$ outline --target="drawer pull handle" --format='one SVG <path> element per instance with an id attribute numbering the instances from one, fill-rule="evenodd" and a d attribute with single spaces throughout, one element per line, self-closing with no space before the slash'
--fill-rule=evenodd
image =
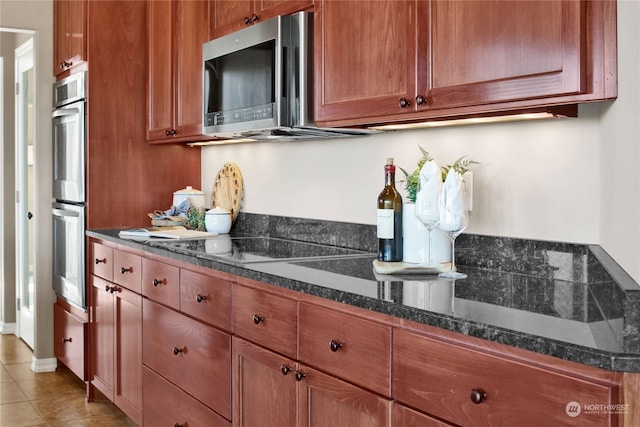
<path id="1" fill-rule="evenodd" d="M 336 352 L 339 350 L 343 347 L 343 344 L 340 342 L 335 340 L 331 340 L 330 344 L 330 348 L 332 352 Z"/>
<path id="2" fill-rule="evenodd" d="M 475 404 L 480 404 L 486 399 L 487 395 L 487 394 L 483 389 L 479 388 L 473 388 L 470 394 L 471 401 Z"/>
<path id="3" fill-rule="evenodd" d="M 264 321 L 264 317 L 257 314 L 254 314 L 253 318 L 253 322 L 257 325 L 263 321 Z"/>
<path id="4" fill-rule="evenodd" d="M 97 264 L 104 263 L 106 264 L 107 261 L 106 258 L 100 259 L 96 258 L 95 261 L 96 266 Z"/>
<path id="5" fill-rule="evenodd" d="M 179 356 L 179 354 L 184 352 L 184 349 L 176 347 L 174 347 L 173 350 L 173 354 L 177 356 L 178 354 Z"/>
<path id="6" fill-rule="evenodd" d="M 282 366 L 281 364 L 281 372 L 283 375 L 287 375 L 290 371 L 291 373 L 292 368 L 288 366 L 283 364 Z"/>
<path id="7" fill-rule="evenodd" d="M 131 273 L 133 273 L 133 267 L 129 267 L 129 268 L 122 267 L 121 270 L 121 274 L 124 274 L 128 272 Z"/>
<path id="8" fill-rule="evenodd" d="M 163 280 L 155 279 L 153 279 L 153 286 L 156 287 L 162 284 L 163 282 Z"/>
<path id="9" fill-rule="evenodd" d="M 68 342 L 72 342 L 72 338 L 63 338 L 62 342 L 63 344 Z"/>
<path id="10" fill-rule="evenodd" d="M 404 98 L 400 98 L 399 103 L 400 108 L 406 108 L 410 106 L 411 104 L 411 102 L 407 99 L 403 97 Z"/>
<path id="11" fill-rule="evenodd" d="M 105 286 L 105 291 L 108 292 L 112 291 L 111 290 L 111 287 L 108 285 Z"/>
<path id="12" fill-rule="evenodd" d="M 205 300 L 206 298 L 206 297 L 200 294 L 197 294 L 196 299 L 197 302 L 199 303 Z"/>
<path id="13" fill-rule="evenodd" d="M 427 103 L 427 98 L 421 95 L 417 95 L 415 99 L 416 103 L 416 105 L 426 105 Z"/>
<path id="14" fill-rule="evenodd" d="M 306 374 L 304 372 L 300 371 L 296 371 L 295 374 L 295 378 L 298 382 L 303 380 L 306 376 Z"/>

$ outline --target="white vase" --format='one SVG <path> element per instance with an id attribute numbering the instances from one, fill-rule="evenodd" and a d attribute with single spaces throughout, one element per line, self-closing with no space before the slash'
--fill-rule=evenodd
<path id="1" fill-rule="evenodd" d="M 425 263 L 429 260 L 428 256 L 429 234 L 428 230 L 418 219 L 415 215 L 415 203 L 403 203 L 403 261 L 410 263 Z M 449 239 L 446 234 L 436 227 L 431 234 L 431 249 L 433 252 L 433 261 L 442 263 L 451 261 L 451 244 Z"/>

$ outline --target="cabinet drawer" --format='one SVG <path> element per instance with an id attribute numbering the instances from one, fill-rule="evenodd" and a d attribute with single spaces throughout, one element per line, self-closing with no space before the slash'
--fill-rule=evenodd
<path id="1" fill-rule="evenodd" d="M 92 246 L 93 256 L 93 261 L 91 261 L 92 270 L 93 274 L 102 278 L 108 281 L 113 281 L 113 249 L 100 243 L 93 242 Z"/>
<path id="2" fill-rule="evenodd" d="M 143 303 L 143 363 L 171 382 L 229 420 L 231 416 L 230 364 L 231 340 L 229 335 L 144 298 Z"/>
<path id="3" fill-rule="evenodd" d="M 532 366 L 434 340 L 404 331 L 395 331 L 393 341 L 393 387 L 395 399 L 433 415 L 459 425 L 513 425 L 516 420 L 527 420 L 527 425 L 568 425 L 591 426 L 615 425 L 615 416 L 605 413 L 584 413 L 575 418 L 568 416 L 567 407 L 572 401 L 581 404 L 596 403 L 600 404 L 617 403 L 617 387 L 602 385 Z"/>
<path id="4" fill-rule="evenodd" d="M 141 290 L 142 276 L 142 260 L 141 256 L 115 249 L 113 252 L 113 263 L 114 269 L 113 274 L 114 282 L 130 290 L 139 294 L 143 291 Z"/>
<path id="5" fill-rule="evenodd" d="M 168 306 L 178 309 L 180 304 L 179 277 L 179 268 L 165 264 L 160 262 L 144 258 L 142 260 L 142 292 L 144 296 Z"/>
<path id="6" fill-rule="evenodd" d="M 215 427 L 232 427 L 229 422 L 213 411 L 148 368 L 143 368 L 143 400 L 144 426 L 154 427 L 159 426 L 166 426 Z"/>
<path id="7" fill-rule="evenodd" d="M 391 346 L 391 328 L 366 320 L 307 304 L 300 304 L 300 327 L 299 350 L 300 360 L 345 379 L 354 382 L 386 396 L 390 396 Z"/>
<path id="8" fill-rule="evenodd" d="M 85 346 L 86 324 L 82 319 L 79 319 L 64 309 L 64 307 L 56 303 L 54 306 L 54 355 L 82 380 L 86 380 L 85 357 Z"/>
<path id="9" fill-rule="evenodd" d="M 276 296 L 272 294 L 234 284 L 233 290 L 232 317 L 233 324 L 232 329 L 235 334 L 273 350 L 296 359 L 297 353 L 297 302 L 289 299 Z"/>
<path id="10" fill-rule="evenodd" d="M 230 321 L 231 297 L 231 283 L 214 277 L 182 269 L 180 273 L 180 308 L 182 312 L 189 314 L 202 321 L 219 327 L 226 330 L 230 330 L 231 320 Z"/>

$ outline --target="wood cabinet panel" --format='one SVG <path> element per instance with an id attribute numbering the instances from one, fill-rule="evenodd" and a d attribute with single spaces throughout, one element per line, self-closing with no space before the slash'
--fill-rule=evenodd
<path id="1" fill-rule="evenodd" d="M 317 121 L 342 120 L 354 117 L 367 116 L 371 117 L 397 114 L 403 111 L 399 104 L 401 98 L 412 100 L 415 96 L 416 56 L 415 30 L 416 26 L 416 1 L 346 1 L 320 0 L 315 3 L 314 57 L 315 69 L 315 112 Z"/>
<path id="2" fill-rule="evenodd" d="M 53 0 L 54 32 L 54 70 L 53 74 L 57 76 L 83 61 L 86 57 L 86 18 L 87 0 Z"/>
<path id="3" fill-rule="evenodd" d="M 143 363 L 147 366 L 227 419 L 231 418 L 231 359 L 231 340 L 230 336 L 144 298 L 143 303 Z"/>
<path id="4" fill-rule="evenodd" d="M 78 318 L 69 312 L 59 303 L 54 303 L 54 355 L 59 360 L 76 375 L 83 380 L 87 379 L 85 359 L 86 323 L 83 319 Z"/>
<path id="5" fill-rule="evenodd" d="M 392 426 L 397 427 L 453 427 L 453 425 L 436 419 L 396 403 L 393 403 L 392 414 Z"/>
<path id="6" fill-rule="evenodd" d="M 295 379 L 295 372 L 297 368 L 297 363 L 289 358 L 282 356 L 238 338 L 234 337 L 232 343 L 233 401 L 233 427 L 251 427 L 264 425 L 283 426 L 296 426 L 297 418 L 297 383 Z"/>
<path id="7" fill-rule="evenodd" d="M 179 285 L 180 271 L 178 267 L 171 266 L 158 261 L 143 258 L 142 265 L 142 291 L 143 295 L 153 300 L 176 309 L 180 308 L 180 290 Z"/>
<path id="8" fill-rule="evenodd" d="M 185 313 L 190 315 L 201 321 L 214 325 L 228 331 L 231 329 L 231 283 L 221 279 L 207 275 L 198 273 L 181 268 L 180 277 L 180 310 Z"/>
<path id="9" fill-rule="evenodd" d="M 618 387 L 590 382 L 569 376 L 456 346 L 404 331 L 395 331 L 393 338 L 393 397 L 397 400 L 458 425 L 514 425 L 525 419 L 531 425 L 565 425 L 573 421 L 566 413 L 569 402 L 598 402 L 602 404 L 618 403 Z M 585 414 L 575 421 L 581 426 L 617 425 L 617 416 L 604 412 L 593 414 Z"/>
<path id="10" fill-rule="evenodd" d="M 142 257 L 128 252 L 115 249 L 113 252 L 113 265 L 114 269 L 113 274 L 113 281 L 121 286 L 139 294 L 142 292 Z"/>
<path id="11" fill-rule="evenodd" d="M 94 386 L 100 390 L 107 398 L 113 401 L 114 397 L 115 377 L 115 317 L 113 295 L 110 291 L 111 283 L 93 275 L 89 278 L 92 306 L 91 331 L 91 380 Z"/>
<path id="12" fill-rule="evenodd" d="M 366 320 L 307 304 L 301 303 L 299 315 L 299 356 L 301 361 L 387 396 L 391 396 L 391 328 Z"/>
<path id="13" fill-rule="evenodd" d="M 305 376 L 299 383 L 299 392 L 298 401 L 300 406 L 299 413 L 299 426 L 323 427 L 346 426 L 371 427 L 390 427 L 390 411 L 391 401 L 308 367 L 301 366 L 300 370 Z"/>
<path id="14" fill-rule="evenodd" d="M 145 366 L 143 372 L 144 418 L 144 426 L 152 427 L 161 426 L 217 427 L 231 427 L 230 423 L 219 415 Z"/>
<path id="15" fill-rule="evenodd" d="M 293 358 L 297 357 L 297 302 L 268 293 L 234 284 L 232 302 L 232 331 L 237 335 Z"/>
<path id="16" fill-rule="evenodd" d="M 92 261 L 91 259 L 88 271 L 108 281 L 113 281 L 113 272 L 114 266 L 113 249 L 102 244 L 93 242 L 91 246 L 92 254 Z"/>

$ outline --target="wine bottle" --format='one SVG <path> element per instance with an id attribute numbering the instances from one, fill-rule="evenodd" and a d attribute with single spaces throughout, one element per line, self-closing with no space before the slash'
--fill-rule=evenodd
<path id="1" fill-rule="evenodd" d="M 402 233 L 402 200 L 401 196 L 395 187 L 395 167 L 393 158 L 388 158 L 385 167 L 385 187 L 378 196 L 377 211 L 377 236 L 379 245 L 378 254 L 378 260 L 388 262 L 393 262 L 402 261 L 403 255 L 402 250 L 403 246 Z"/>

